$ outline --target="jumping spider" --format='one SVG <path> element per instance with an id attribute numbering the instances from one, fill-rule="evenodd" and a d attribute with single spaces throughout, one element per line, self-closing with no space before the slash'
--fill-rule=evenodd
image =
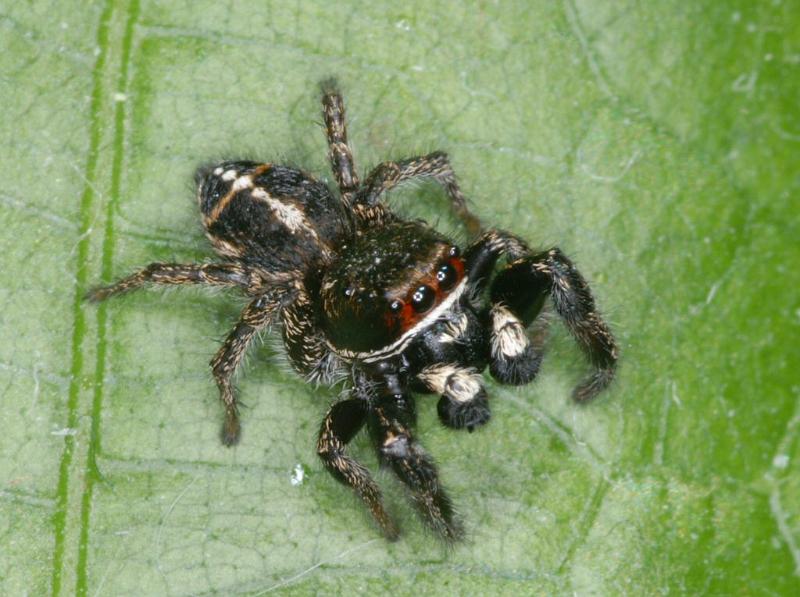
<path id="1" fill-rule="evenodd" d="M 536 252 L 513 233 L 484 228 L 467 207 L 446 154 L 440 152 L 379 165 L 360 183 L 347 139 L 344 102 L 333 81 L 322 83 L 322 102 L 331 166 L 339 191 L 338 199 L 325 184 L 302 171 L 285 166 L 247 161 L 229 161 L 197 171 L 197 196 L 206 234 L 223 262 L 196 264 L 155 263 L 111 285 L 93 289 L 87 297 L 96 302 L 150 284 L 196 284 L 239 288 L 252 299 L 210 364 L 226 411 L 221 440 L 228 446 L 238 443 L 241 425 L 231 379 L 252 339 L 263 329 L 279 324 L 288 358 L 295 370 L 308 380 L 329 384 L 348 378 L 349 397 L 332 405 L 322 423 L 316 450 L 330 474 L 360 495 L 388 539 L 396 539 L 399 530 L 384 508 L 380 491 L 366 468 L 346 454 L 345 446 L 366 423 L 382 464 L 388 465 L 405 485 L 424 520 L 446 541 L 458 540 L 463 532 L 432 461 L 414 437 L 415 404 L 412 392 L 439 394 L 438 414 L 444 426 L 471 431 L 489 421 L 490 412 L 481 372 L 486 366 L 499 383 L 521 385 L 534 380 L 542 358 L 525 333 L 548 297 L 593 367 L 591 374 L 573 391 L 576 402 L 587 402 L 610 384 L 619 353 L 611 332 L 599 315 L 586 281 L 558 247 Z M 382 201 L 386 192 L 412 179 L 431 179 L 443 186 L 453 208 L 474 240 L 464 251 L 423 221 L 400 218 Z M 507 262 L 495 273 L 496 264 L 502 256 Z"/>

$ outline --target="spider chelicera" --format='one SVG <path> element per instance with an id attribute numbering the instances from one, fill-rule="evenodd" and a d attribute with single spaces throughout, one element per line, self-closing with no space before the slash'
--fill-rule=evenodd
<path id="1" fill-rule="evenodd" d="M 590 362 L 592 371 L 573 391 L 574 400 L 585 403 L 610 384 L 619 353 L 611 332 L 599 314 L 585 280 L 559 248 L 535 251 L 514 234 L 484 227 L 468 209 L 446 154 L 440 152 L 379 165 L 360 183 L 347 137 L 343 99 L 332 80 L 322 83 L 322 103 L 331 165 L 340 196 L 305 172 L 285 166 L 247 161 L 228 161 L 197 171 L 197 197 L 206 234 L 223 262 L 196 264 L 155 263 L 111 285 L 93 289 L 87 297 L 95 302 L 150 284 L 195 284 L 239 288 L 252 299 L 210 364 L 226 411 L 221 440 L 231 446 L 240 440 L 239 413 L 231 379 L 256 334 L 271 325 L 281 329 L 287 357 L 296 371 L 309 380 L 329 385 L 347 379 L 348 397 L 332 405 L 322 423 L 316 450 L 330 474 L 360 495 L 387 538 L 396 539 L 399 530 L 384 508 L 379 488 L 366 468 L 346 453 L 346 445 L 366 424 L 382 464 L 388 465 L 407 488 L 423 519 L 446 541 L 457 540 L 463 532 L 432 461 L 414 436 L 415 410 L 413 392 L 439 394 L 438 413 L 444 426 L 471 431 L 489 421 L 490 411 L 481 373 L 486 366 L 499 383 L 521 385 L 535 379 L 542 357 L 525 332 L 549 299 Z M 422 221 L 401 218 L 383 202 L 386 192 L 412 179 L 430 179 L 440 184 L 473 240 L 464 250 Z"/>

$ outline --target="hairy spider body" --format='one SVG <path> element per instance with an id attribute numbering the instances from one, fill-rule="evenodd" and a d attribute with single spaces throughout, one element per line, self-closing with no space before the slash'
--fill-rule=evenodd
<path id="1" fill-rule="evenodd" d="M 388 538 L 397 538 L 398 529 L 384 508 L 380 491 L 368 471 L 345 452 L 347 443 L 366 424 L 381 462 L 389 466 L 406 486 L 424 520 L 449 542 L 462 536 L 461 525 L 438 479 L 435 464 L 414 438 L 415 406 L 412 392 L 438 394 L 438 418 L 449 428 L 473 430 L 489 421 L 490 410 L 481 372 L 487 367 L 499 383 L 523 385 L 536 377 L 542 356 L 526 332 L 549 298 L 592 365 L 592 372 L 572 394 L 579 403 L 591 399 L 612 381 L 617 360 L 617 348 L 611 332 L 598 313 L 586 282 L 568 259 L 556 248 L 534 252 L 516 235 L 497 230 L 486 230 L 468 209 L 446 155 L 440 152 L 396 162 L 384 162 L 359 183 L 347 139 L 343 99 L 332 82 L 325 82 L 322 97 L 330 161 L 340 194 L 337 198 L 324 183 L 297 169 L 264 163 L 231 160 L 197 171 L 198 200 L 207 237 L 224 262 L 197 264 L 153 264 L 109 286 L 93 289 L 88 297 L 96 301 L 150 284 L 198 284 L 238 287 L 251 297 L 240 319 L 210 363 L 226 413 L 221 438 L 227 446 L 240 440 L 239 415 L 231 379 L 256 333 L 274 324 L 280 327 L 289 362 L 305 378 L 328 384 L 347 378 L 349 397 L 332 405 L 322 424 L 316 449 L 327 470 L 361 497 Z M 474 240 L 463 252 L 448 238 L 421 221 L 404 219 L 392 212 L 382 200 L 385 193 L 406 180 L 428 178 L 440 183 Z M 501 257 L 507 262 L 496 271 Z"/>

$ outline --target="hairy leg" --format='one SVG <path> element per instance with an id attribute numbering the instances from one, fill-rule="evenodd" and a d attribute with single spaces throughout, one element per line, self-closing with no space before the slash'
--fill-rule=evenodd
<path id="1" fill-rule="evenodd" d="M 242 312 L 239 320 L 211 361 L 210 365 L 220 393 L 220 397 L 225 409 L 225 418 L 221 434 L 222 442 L 228 446 L 238 443 L 241 433 L 237 402 L 232 382 L 232 378 L 241 363 L 249 345 L 258 332 L 274 321 L 281 304 L 279 292 L 258 297 L 249 303 Z"/>
<path id="2" fill-rule="evenodd" d="M 367 414 L 367 403 L 361 399 L 348 399 L 333 405 L 323 420 L 316 449 L 327 470 L 340 482 L 353 489 L 364 502 L 387 538 L 396 541 L 400 531 L 384 509 L 380 490 L 365 467 L 346 454 L 345 447 L 365 423 Z"/>
<path id="3" fill-rule="evenodd" d="M 329 150 L 328 155 L 334 177 L 344 201 L 349 204 L 352 196 L 359 186 L 359 180 L 355 169 L 353 155 L 348 143 L 344 102 L 335 82 L 331 78 L 321 83 L 322 93 L 323 114 Z"/>
<path id="4" fill-rule="evenodd" d="M 129 292 L 150 284 L 177 285 L 189 285 L 194 284 L 242 288 L 252 295 L 262 290 L 262 280 L 257 273 L 240 264 L 234 263 L 181 264 L 171 263 L 152 263 L 141 270 L 110 285 L 93 288 L 85 297 L 92 302 L 98 302 L 113 296 Z"/>
<path id="5" fill-rule="evenodd" d="M 468 270 L 479 286 L 486 284 L 499 257 L 506 254 L 510 262 L 492 281 L 491 293 L 493 330 L 492 351 L 500 357 L 490 368 L 498 379 L 507 383 L 525 383 L 526 379 L 535 375 L 541 356 L 529 348 L 529 342 L 520 338 L 520 326 L 526 328 L 540 312 L 547 296 L 551 298 L 557 312 L 594 368 L 593 372 L 574 389 L 573 396 L 578 403 L 588 401 L 609 385 L 613 379 L 618 358 L 618 348 L 610 330 L 597 311 L 589 286 L 570 260 L 557 248 L 537 253 L 532 252 L 522 240 L 508 233 L 492 230 L 484 234 L 467 252 Z"/>
<path id="6" fill-rule="evenodd" d="M 477 235 L 481 229 L 481 224 L 478 218 L 469 210 L 464 196 L 460 189 L 447 155 L 442 152 L 435 152 L 424 156 L 412 158 L 396 162 L 391 161 L 380 164 L 369 174 L 356 198 L 356 203 L 368 206 L 374 206 L 382 195 L 404 182 L 416 179 L 431 179 L 442 185 L 450 200 L 452 209 L 464 223 L 470 235 Z"/>
<path id="7" fill-rule="evenodd" d="M 314 308 L 310 298 L 304 289 L 298 289 L 295 299 L 282 311 L 283 333 L 283 338 L 288 358 L 295 371 L 314 382 L 331 383 L 336 363 L 335 357 L 325 344 L 324 340 L 319 333 L 315 320 Z"/>
<path id="8" fill-rule="evenodd" d="M 410 429 L 413 414 L 410 410 L 414 400 L 407 392 L 397 393 L 398 385 L 390 379 L 385 391 L 379 391 L 376 401 L 368 414 L 368 424 L 381 461 L 389 466 L 408 490 L 415 505 L 426 523 L 445 540 L 449 542 L 457 541 L 464 535 L 450 499 L 440 484 L 436 467 L 432 459 L 415 440 Z"/>

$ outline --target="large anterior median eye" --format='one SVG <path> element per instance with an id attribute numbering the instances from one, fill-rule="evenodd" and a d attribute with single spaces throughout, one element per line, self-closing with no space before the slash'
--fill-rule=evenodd
<path id="1" fill-rule="evenodd" d="M 436 296 L 435 290 L 429 286 L 423 285 L 418 288 L 413 294 L 411 298 L 411 301 L 414 311 L 418 313 L 423 313 L 429 310 L 435 302 Z"/>

